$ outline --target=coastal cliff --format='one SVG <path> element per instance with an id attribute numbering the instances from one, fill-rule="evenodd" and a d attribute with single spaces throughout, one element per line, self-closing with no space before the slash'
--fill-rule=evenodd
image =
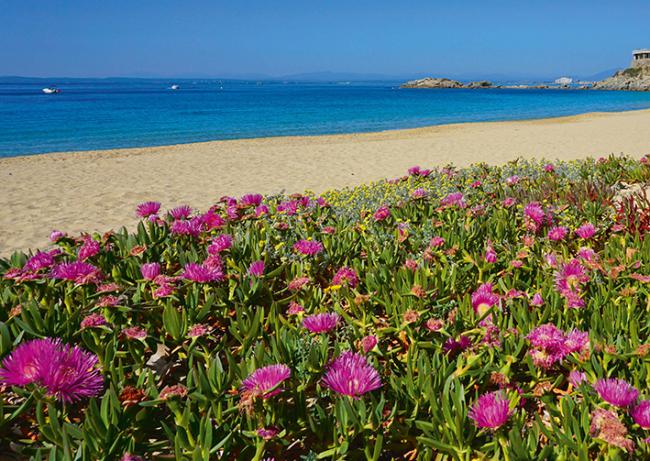
<path id="1" fill-rule="evenodd" d="M 629 68 L 618 72 L 611 77 L 601 81 L 594 83 L 592 89 L 599 90 L 614 90 L 637 91 L 650 91 L 650 65 L 643 65 Z"/>
<path id="2" fill-rule="evenodd" d="M 416 88 L 420 89 L 441 88 L 467 88 L 471 89 L 480 88 L 488 88 L 492 87 L 492 83 L 488 81 L 480 81 L 464 84 L 458 81 L 446 78 L 436 78 L 428 77 L 426 78 L 409 81 L 401 85 L 401 88 Z"/>

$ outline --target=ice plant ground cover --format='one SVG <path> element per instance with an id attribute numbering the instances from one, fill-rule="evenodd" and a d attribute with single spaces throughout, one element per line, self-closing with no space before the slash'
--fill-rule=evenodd
<path id="1" fill-rule="evenodd" d="M 518 161 L 499 167 L 412 169 L 403 178 L 314 195 L 223 197 L 206 213 L 180 206 L 166 213 L 155 201 L 136 207 L 142 221 L 136 231 L 73 237 L 54 231 L 52 248 L 0 261 L 0 453 L 14 453 L 18 459 L 150 460 L 437 459 L 650 459 L 650 297 L 650 237 L 650 204 L 646 196 L 622 193 L 650 180 L 648 161 L 614 158 L 554 164 Z"/>

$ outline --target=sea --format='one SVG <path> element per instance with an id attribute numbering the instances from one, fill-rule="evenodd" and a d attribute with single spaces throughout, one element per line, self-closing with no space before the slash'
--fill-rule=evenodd
<path id="1" fill-rule="evenodd" d="M 43 153 L 151 146 L 218 140 L 280 136 L 369 132 L 455 123 L 545 118 L 601 111 L 622 111 L 650 108 L 650 93 L 572 90 L 500 89 L 437 89 L 433 90 L 401 89 L 397 81 L 350 82 L 315 82 L 206 80 L 120 79 L 50 79 L 1 78 L 0 83 L 0 158 Z M 43 87 L 55 87 L 61 91 L 57 94 L 43 94 Z"/>

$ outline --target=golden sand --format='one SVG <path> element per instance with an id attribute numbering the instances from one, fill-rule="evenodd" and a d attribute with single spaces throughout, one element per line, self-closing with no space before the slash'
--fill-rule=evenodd
<path id="1" fill-rule="evenodd" d="M 495 165 L 517 158 L 574 159 L 624 153 L 636 157 L 650 153 L 650 109 L 617 113 L 594 113 L 577 116 L 527 121 L 471 123 L 382 132 L 340 135 L 262 138 L 246 140 L 217 141 L 156 147 L 50 154 L 0 159 L 0 255 L 7 255 L 17 249 L 37 248 L 47 244 L 50 231 L 56 229 L 75 234 L 81 231 L 105 231 L 135 224 L 134 207 L 147 199 L 161 201 L 165 208 L 186 204 L 205 210 L 222 195 L 239 195 L 250 192 L 268 193 L 313 191 L 318 192 L 404 174 L 409 166 L 433 167 L 451 163 L 461 167 L 481 160 Z"/>

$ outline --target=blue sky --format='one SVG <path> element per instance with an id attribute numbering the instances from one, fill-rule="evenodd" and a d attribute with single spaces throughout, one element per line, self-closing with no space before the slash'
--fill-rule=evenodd
<path id="1" fill-rule="evenodd" d="M 174 0 L 103 0 L 64 1 L 50 0 L 0 0 L 0 75 L 55 76 L 197 75 L 223 76 L 247 74 L 281 75 L 322 71 L 373 73 L 396 75 L 430 74 L 441 75 L 584 75 L 628 65 L 632 48 L 650 47 L 650 0 L 520 1 L 503 0 L 481 1 L 285 0 Z"/>

